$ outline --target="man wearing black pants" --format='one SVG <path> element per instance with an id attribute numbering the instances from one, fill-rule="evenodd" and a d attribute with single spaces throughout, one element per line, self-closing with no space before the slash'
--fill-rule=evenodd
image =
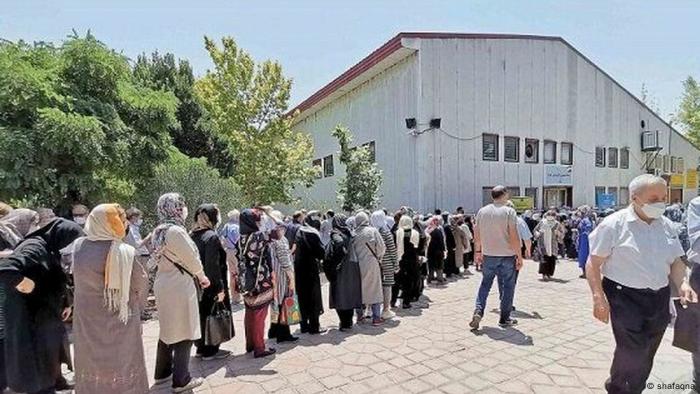
<path id="1" fill-rule="evenodd" d="M 663 216 L 667 191 L 667 184 L 661 177 L 645 174 L 634 179 L 629 186 L 632 205 L 607 217 L 590 235 L 590 263 L 586 265 L 586 276 L 593 295 L 594 317 L 605 323 L 611 321 L 616 346 L 608 380 L 605 385 L 607 391 L 614 394 L 641 393 L 644 389 L 658 348 L 670 318 L 669 310 L 670 292 L 669 276 L 678 289 L 683 303 L 697 302 L 697 296 L 687 281 L 684 262 L 680 258 L 684 253 L 671 222 Z"/>

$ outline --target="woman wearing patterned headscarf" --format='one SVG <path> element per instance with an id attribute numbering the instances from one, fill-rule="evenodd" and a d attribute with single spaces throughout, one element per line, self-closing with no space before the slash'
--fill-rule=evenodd
<path id="1" fill-rule="evenodd" d="M 395 274 L 399 268 L 397 256 L 396 244 L 394 238 L 389 229 L 387 216 L 383 210 L 378 210 L 373 212 L 370 218 L 371 225 L 378 230 L 384 242 L 386 250 L 382 257 L 381 261 L 382 287 L 384 300 L 383 305 L 382 319 L 390 319 L 396 315 L 391 309 L 391 297 L 392 287 L 395 283 Z"/>
<path id="2" fill-rule="evenodd" d="M 73 271 L 75 287 L 75 306 L 74 329 L 75 337 L 76 393 L 129 394 L 139 394 L 148 392 L 148 383 L 141 332 L 140 316 L 147 294 L 147 277 L 145 269 L 135 258 L 135 249 L 122 241 L 126 231 L 126 219 L 124 211 L 118 204 L 102 204 L 95 207 L 87 217 L 85 227 L 86 237 L 77 239 L 73 248 Z M 108 353 L 113 357 L 103 357 Z"/>
<path id="3" fill-rule="evenodd" d="M 215 230 L 221 220 L 218 208 L 213 204 L 201 204 L 195 212 L 195 223 L 191 233 L 192 238 L 199 251 L 199 256 L 206 274 L 212 285 L 204 290 L 199 305 L 200 327 L 204 334 L 207 319 L 212 313 L 216 304 L 226 310 L 231 310 L 231 303 L 228 294 L 228 272 L 226 254 L 218 235 Z M 230 357 L 231 352 L 226 350 L 220 350 L 218 345 L 206 345 L 203 336 L 196 343 L 197 355 L 205 361 Z"/>
<path id="4" fill-rule="evenodd" d="M 261 228 L 263 215 L 259 210 L 247 209 L 240 213 L 240 231 L 241 237 L 239 243 L 239 285 L 245 307 L 244 325 L 246 340 L 246 352 L 253 352 L 255 358 L 265 357 L 275 353 L 275 349 L 266 349 L 264 338 L 265 328 L 265 322 L 270 304 L 274 299 L 273 266 L 273 253 L 270 240 Z"/>
<path id="5" fill-rule="evenodd" d="M 198 300 L 198 292 L 194 281 L 198 282 L 203 289 L 209 287 L 210 282 L 204 272 L 197 248 L 189 236 L 184 226 L 188 211 L 183 197 L 175 192 L 161 195 L 157 204 L 157 212 L 160 223 L 153 232 L 152 239 L 153 256 L 158 267 L 154 288 L 160 324 L 159 338 L 156 357 L 155 378 L 157 384 L 167 383 L 172 377 L 173 391 L 177 393 L 187 391 L 199 386 L 205 381 L 201 378 L 191 378 L 189 371 L 189 358 L 193 341 L 201 337 Z"/>

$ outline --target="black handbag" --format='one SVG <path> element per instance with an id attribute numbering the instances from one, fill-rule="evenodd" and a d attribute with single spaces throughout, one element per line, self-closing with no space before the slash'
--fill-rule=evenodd
<path id="1" fill-rule="evenodd" d="M 217 346 L 232 339 L 235 335 L 231 312 L 224 307 L 223 303 L 215 302 L 212 308 L 212 312 L 206 319 L 204 338 L 205 346 Z"/>

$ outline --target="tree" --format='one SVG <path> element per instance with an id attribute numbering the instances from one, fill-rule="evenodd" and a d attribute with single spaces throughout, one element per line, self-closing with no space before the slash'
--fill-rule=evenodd
<path id="1" fill-rule="evenodd" d="M 239 48 L 232 38 L 226 37 L 222 39 L 220 49 L 211 38 L 205 37 L 205 46 L 214 64 L 214 69 L 207 72 L 205 76 L 195 83 L 195 92 L 206 111 L 215 131 L 228 138 L 235 155 L 233 174 L 247 200 L 260 204 L 287 203 L 293 200 L 292 191 L 298 185 L 311 186 L 316 172 L 311 166 L 313 145 L 309 136 L 291 129 L 293 118 L 287 116 L 291 80 L 284 77 L 280 63 L 267 60 L 257 65 L 248 53 Z"/>
<path id="2" fill-rule="evenodd" d="M 174 145 L 184 154 L 191 157 L 206 157 L 210 165 L 218 169 L 223 176 L 231 176 L 233 166 L 233 159 L 227 139 L 221 136 L 209 127 L 203 119 L 203 108 L 196 100 L 193 90 L 195 79 L 192 69 L 188 61 L 180 59 L 176 62 L 174 54 L 168 53 L 164 55 L 154 52 L 150 58 L 143 54 L 138 56 L 134 69 L 134 76 L 140 83 L 153 89 L 171 91 L 179 100 L 176 117 L 177 121 L 169 130 Z"/>
<path id="3" fill-rule="evenodd" d="M 331 134 L 337 139 L 340 146 L 340 162 L 346 166 L 346 175 L 339 180 L 339 186 L 338 197 L 344 210 L 351 211 L 358 209 L 372 209 L 378 206 L 380 199 L 380 189 L 382 182 L 382 173 L 375 161 L 369 149 L 365 146 L 351 148 L 352 136 L 351 131 L 338 124 Z"/>
<path id="4" fill-rule="evenodd" d="M 684 91 L 676 118 L 681 124 L 687 136 L 696 146 L 700 146 L 700 87 L 697 82 L 693 77 L 689 76 L 683 83 Z"/>
<path id="5" fill-rule="evenodd" d="M 130 200 L 130 205 L 143 209 L 146 224 L 151 228 L 157 221 L 155 206 L 160 195 L 169 192 L 178 192 L 184 197 L 192 214 L 197 206 L 204 203 L 217 203 L 223 216 L 232 209 L 243 206 L 240 189 L 232 179 L 222 177 L 217 169 L 210 167 L 204 158 L 191 158 L 181 153 L 175 148 L 171 148 L 167 160 L 155 168 L 155 175 L 150 181 L 145 183 L 136 196 Z M 193 215 L 189 215 L 191 221 Z"/>
<path id="6" fill-rule="evenodd" d="M 44 43 L 35 44 L 0 42 L 0 199 L 30 201 L 35 204 L 64 206 L 77 201 L 117 200 L 131 195 L 140 179 L 152 177 L 155 166 L 166 158 L 170 141 L 168 129 L 175 120 L 177 100 L 173 94 L 154 90 L 134 83 L 129 65 L 125 57 L 108 48 L 89 33 L 83 38 L 73 35 L 59 47 Z"/>

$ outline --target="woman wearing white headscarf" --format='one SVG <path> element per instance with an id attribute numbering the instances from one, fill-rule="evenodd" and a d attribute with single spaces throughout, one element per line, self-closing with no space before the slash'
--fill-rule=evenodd
<path id="1" fill-rule="evenodd" d="M 147 293 L 147 276 L 144 267 L 134 258 L 135 249 L 122 241 L 126 231 L 126 219 L 124 211 L 118 204 L 101 204 L 94 208 L 87 218 L 85 230 L 87 236 L 74 242 L 72 267 L 75 285 L 74 318 L 76 380 L 75 393 L 138 394 L 149 392 L 143 345 L 140 316 Z"/>
<path id="2" fill-rule="evenodd" d="M 543 281 L 550 279 L 554 274 L 559 248 L 559 244 L 558 240 L 561 236 L 564 230 L 562 225 L 556 220 L 556 211 L 550 210 L 544 215 L 544 219 L 536 226 L 533 237 L 537 240 L 538 256 L 540 256 L 539 272 L 542 276 Z"/>
<path id="3" fill-rule="evenodd" d="M 203 384 L 203 378 L 192 378 L 189 372 L 189 358 L 193 342 L 201 337 L 199 316 L 198 291 L 193 280 L 197 280 L 202 288 L 208 288 L 210 283 L 203 270 L 198 250 L 184 226 L 188 211 L 184 198 L 176 193 L 167 193 L 158 198 L 157 211 L 160 223 L 153 232 L 152 239 L 155 260 L 158 267 L 154 288 L 159 317 L 160 329 L 156 360 L 155 376 L 156 384 L 166 383 L 172 378 L 173 391 L 177 393 L 190 390 Z"/>
<path id="4" fill-rule="evenodd" d="M 403 307 L 406 310 L 411 307 L 411 302 L 419 297 L 421 278 L 420 266 L 421 264 L 419 260 L 420 252 L 424 247 L 426 238 L 420 236 L 420 233 L 414 229 L 414 223 L 411 217 L 404 215 L 399 220 L 399 224 L 396 233 L 397 256 L 400 268 L 396 280 L 397 284 L 394 287 L 392 303 L 396 301 L 400 289 Z"/>
<path id="5" fill-rule="evenodd" d="M 385 244 L 381 235 L 377 229 L 370 226 L 368 214 L 361 212 L 355 216 L 355 235 L 353 245 L 354 250 L 359 263 L 360 269 L 362 276 L 362 296 L 364 307 L 371 307 L 372 311 L 372 321 L 373 325 L 380 325 L 383 321 L 381 318 L 381 307 L 384 298 L 382 288 L 382 278 L 380 266 L 381 259 L 385 253 Z M 358 323 L 364 320 L 364 310 L 357 310 L 358 318 Z"/>
<path id="6" fill-rule="evenodd" d="M 381 316 L 384 320 L 393 318 L 395 314 L 391 309 L 391 293 L 392 287 L 395 283 L 395 274 L 398 270 L 398 265 L 396 245 L 393 237 L 389 229 L 387 216 L 383 210 L 377 210 L 371 214 L 370 221 L 372 226 L 378 230 L 384 242 L 386 250 L 381 259 L 381 266 L 380 264 L 382 279 L 383 301 L 383 311 Z"/>

